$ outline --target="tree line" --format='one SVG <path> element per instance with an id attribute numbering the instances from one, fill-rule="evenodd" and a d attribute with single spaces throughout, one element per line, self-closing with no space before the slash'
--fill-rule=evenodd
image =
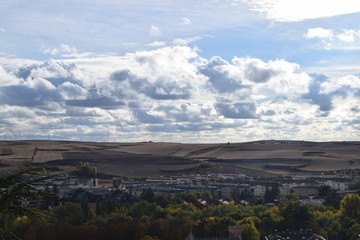
<path id="1" fill-rule="evenodd" d="M 311 206 L 299 202 L 294 194 L 280 196 L 277 189 L 268 189 L 264 198 L 252 198 L 246 194 L 236 199 L 227 199 L 226 204 L 215 199 L 209 192 L 192 194 L 193 193 L 180 193 L 171 199 L 155 193 L 150 189 L 144 190 L 137 202 L 131 204 L 127 203 L 119 203 L 111 198 L 97 202 L 95 207 L 91 208 L 86 199 L 79 203 L 65 203 L 45 212 L 38 209 L 32 209 L 21 208 L 15 211 L 18 206 L 12 197 L 16 196 L 24 198 L 24 195 L 44 197 L 55 196 L 44 192 L 35 192 L 37 188 L 26 188 L 27 184 L 38 184 L 42 182 L 42 177 L 34 178 L 11 178 L 1 182 L 0 205 L 0 239 L 48 240 L 79 239 L 99 240 L 126 239 L 143 240 L 147 239 L 182 240 L 191 232 L 197 237 L 228 237 L 228 226 L 239 225 L 243 228 L 242 236 L 244 240 L 259 240 L 276 231 L 304 229 L 309 229 L 329 240 L 342 239 L 357 240 L 360 233 L 360 198 L 358 194 L 349 194 L 338 201 L 329 201 L 324 204 Z M 324 187 L 319 189 L 319 194 L 329 198 L 334 194 L 334 190 Z M 275 205 L 265 203 L 275 198 L 279 199 L 279 203 Z M 244 199 L 248 200 L 249 204 L 244 204 Z M 26 189 L 31 189 L 28 193 Z"/>

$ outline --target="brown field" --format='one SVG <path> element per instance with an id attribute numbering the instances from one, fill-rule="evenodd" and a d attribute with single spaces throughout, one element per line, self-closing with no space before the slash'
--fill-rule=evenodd
<path id="1" fill-rule="evenodd" d="M 169 175 L 187 173 L 229 172 L 234 173 L 238 172 L 250 175 L 277 174 L 295 174 L 305 172 L 317 172 L 347 169 L 360 169 L 360 142 L 325 142 L 281 141 L 272 140 L 243 143 L 217 144 L 190 144 L 168 143 L 108 143 L 86 142 L 56 141 L 27 141 L 0 141 L 0 169 L 4 170 L 21 165 L 47 166 L 66 171 L 72 170 L 79 161 L 87 161 L 97 166 L 99 172 L 108 175 L 139 177 L 158 175 Z"/>

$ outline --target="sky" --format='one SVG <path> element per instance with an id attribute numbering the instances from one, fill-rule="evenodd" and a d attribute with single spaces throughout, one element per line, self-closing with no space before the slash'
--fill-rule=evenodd
<path id="1" fill-rule="evenodd" d="M 0 0 L 0 140 L 37 139 L 86 141 L 137 142 L 141 141 L 203 143 L 240 142 L 268 139 L 306 140 L 313 141 L 360 141 L 360 2 L 356 0 L 190 0 L 149 0 L 145 1 L 129 0 L 61 0 Z"/>

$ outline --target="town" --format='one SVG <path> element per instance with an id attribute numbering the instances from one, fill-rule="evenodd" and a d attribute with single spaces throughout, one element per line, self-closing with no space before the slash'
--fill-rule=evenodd
<path id="1" fill-rule="evenodd" d="M 127 202 L 133 202 L 145 191 L 150 189 L 156 194 L 162 195 L 170 199 L 181 193 L 201 193 L 208 192 L 215 198 L 223 201 L 223 204 L 229 204 L 229 199 L 241 199 L 243 204 L 248 204 L 245 199 L 251 197 L 266 197 L 273 188 L 281 195 L 295 194 L 300 202 L 311 205 L 324 203 L 325 199 L 318 195 L 321 187 L 327 187 L 333 189 L 339 197 L 343 197 L 347 194 L 357 192 L 348 188 L 350 184 L 360 179 L 344 175 L 318 175 L 314 174 L 292 175 L 272 175 L 260 177 L 250 177 L 243 174 L 224 174 L 220 173 L 202 174 L 194 174 L 174 176 L 162 176 L 137 179 L 121 179 L 121 183 L 116 186 L 113 181 L 120 178 L 99 180 L 98 178 L 82 178 L 70 173 L 58 175 L 48 180 L 48 184 L 49 188 L 56 188 L 56 191 L 62 202 L 82 202 L 85 198 L 91 203 L 96 203 L 97 200 L 105 200 L 113 195 L 118 203 Z M 21 204 L 25 206 L 36 207 L 42 206 L 42 199 L 39 200 L 25 201 Z M 276 204 L 277 199 L 266 199 L 267 204 Z M 201 204 L 207 204 L 203 200 Z"/>

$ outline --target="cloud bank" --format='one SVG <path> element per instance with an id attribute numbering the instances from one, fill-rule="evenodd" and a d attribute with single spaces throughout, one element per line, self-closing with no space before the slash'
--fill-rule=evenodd
<path id="1" fill-rule="evenodd" d="M 202 142 L 245 141 L 259 139 L 279 138 L 286 139 L 331 140 L 354 140 L 358 138 L 360 111 L 360 78 L 353 75 L 332 78 L 319 74 L 309 74 L 302 71 L 300 65 L 282 60 L 274 60 L 265 62 L 259 59 L 234 57 L 230 62 L 216 56 L 208 59 L 201 57 L 197 49 L 186 46 L 172 46 L 149 51 L 140 51 L 116 57 L 78 58 L 62 60 L 54 60 L 27 65 L 15 64 L 11 66 L 0 64 L 0 122 L 1 136 L 8 139 L 31 138 L 45 138 L 102 141 L 139 141 L 150 140 L 157 141 Z M 73 49 L 63 45 L 59 50 L 49 50 L 49 54 L 74 53 Z"/>

